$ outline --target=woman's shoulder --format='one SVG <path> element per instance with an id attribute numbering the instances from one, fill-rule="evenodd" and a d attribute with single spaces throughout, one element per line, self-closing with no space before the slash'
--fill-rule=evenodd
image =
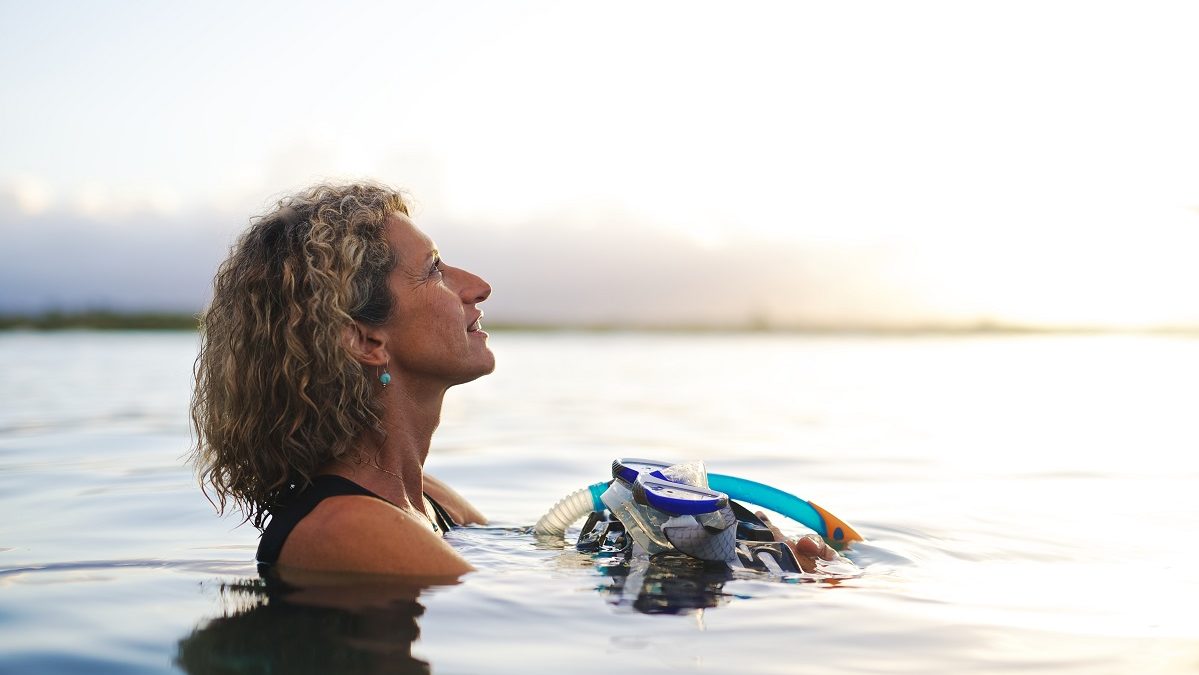
<path id="1" fill-rule="evenodd" d="M 315 570 L 455 578 L 474 569 L 421 519 L 375 497 L 362 495 L 343 495 L 324 499 L 292 531 L 280 553 L 278 565 Z"/>

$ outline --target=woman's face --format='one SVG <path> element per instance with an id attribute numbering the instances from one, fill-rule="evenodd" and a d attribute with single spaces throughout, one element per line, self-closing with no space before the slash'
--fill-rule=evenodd
<path id="1" fill-rule="evenodd" d="M 415 380 L 426 380 L 449 386 L 470 381 L 493 371 L 495 366 L 494 356 L 487 344 L 488 334 L 480 329 L 483 312 L 476 306 L 488 298 L 492 289 L 483 279 L 467 271 L 443 263 L 434 243 L 403 214 L 396 214 L 388 222 L 388 242 L 398 258 L 389 282 L 395 301 L 392 315 L 385 326 L 390 339 L 387 348 L 390 358 L 389 369 L 393 375 Z"/>

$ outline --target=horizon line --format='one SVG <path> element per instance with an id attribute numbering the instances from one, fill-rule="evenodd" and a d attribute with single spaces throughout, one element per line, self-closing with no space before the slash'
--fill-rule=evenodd
<path id="1" fill-rule="evenodd" d="M 1199 324 L 1172 324 L 1129 326 L 1094 324 L 1065 325 L 1007 322 L 985 319 L 970 321 L 897 321 L 883 322 L 849 321 L 838 322 L 824 321 L 767 321 L 759 318 L 733 322 L 649 322 L 632 320 L 582 321 L 499 321 L 486 323 L 487 330 L 503 332 L 564 332 L 735 333 L 837 335 L 1016 335 L 1055 334 L 1124 334 L 1199 335 Z M 162 330 L 193 331 L 199 329 L 199 314 L 194 312 L 153 311 L 82 310 L 76 311 L 48 310 L 37 312 L 0 312 L 0 331 L 117 330 Z"/>

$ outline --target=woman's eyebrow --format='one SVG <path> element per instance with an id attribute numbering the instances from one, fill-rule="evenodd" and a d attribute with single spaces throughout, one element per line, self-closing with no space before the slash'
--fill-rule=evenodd
<path id="1" fill-rule="evenodd" d="M 439 255 L 439 251 L 437 249 L 433 248 L 420 259 L 416 266 L 421 269 L 427 268 L 431 261 L 438 259 Z M 405 266 L 412 264 L 408 261 L 404 261 Z"/>

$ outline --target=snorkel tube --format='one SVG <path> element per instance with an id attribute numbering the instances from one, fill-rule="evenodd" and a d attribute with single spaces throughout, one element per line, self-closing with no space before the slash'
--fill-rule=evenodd
<path id="1" fill-rule="evenodd" d="M 776 488 L 749 480 L 721 474 L 710 474 L 708 478 L 710 488 L 727 494 L 730 499 L 743 501 L 784 515 L 802 524 L 817 533 L 834 549 L 841 550 L 854 541 L 864 540 L 851 526 L 816 504 Z"/>
<path id="2" fill-rule="evenodd" d="M 833 548 L 841 550 L 854 541 L 863 541 L 862 537 L 849 525 L 820 506 L 779 489 L 746 479 L 720 474 L 707 473 L 705 487 L 730 499 L 746 502 L 776 512 L 794 520 L 817 533 Z M 648 482 L 662 491 L 662 482 L 671 482 L 673 478 L 662 471 L 672 466 L 665 462 L 630 458 L 613 461 L 614 481 L 596 483 L 580 489 L 563 498 L 534 525 L 534 533 L 561 537 L 571 524 L 593 512 L 602 512 L 608 507 L 602 497 L 613 483 L 631 486 L 636 484 L 642 473 L 648 474 L 642 483 Z"/>
<path id="3" fill-rule="evenodd" d="M 595 511 L 603 511 L 606 507 L 599 497 L 608 489 L 609 482 L 598 482 L 575 491 L 560 500 L 544 515 L 537 522 L 534 526 L 534 534 L 554 536 L 563 536 L 570 525 L 582 518 Z"/>

